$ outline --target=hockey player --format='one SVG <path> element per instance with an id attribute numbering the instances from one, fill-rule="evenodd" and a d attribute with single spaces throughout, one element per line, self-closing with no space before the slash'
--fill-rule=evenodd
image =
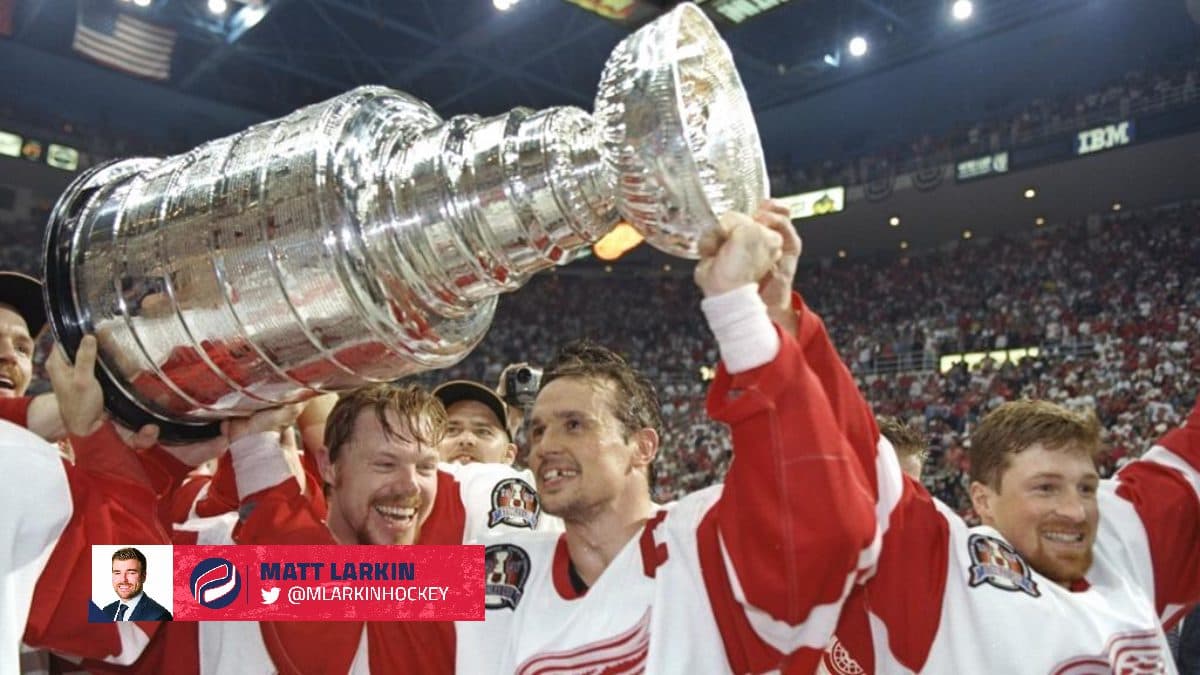
<path id="1" fill-rule="evenodd" d="M 329 415 L 321 467 L 328 490 L 328 516 L 317 512 L 301 497 L 282 460 L 270 421 L 262 425 L 256 417 L 231 426 L 231 448 L 244 517 L 235 536 L 239 544 L 462 544 L 498 529 L 529 530 L 555 527 L 555 519 L 542 518 L 531 475 L 501 464 L 440 464 L 436 446 L 446 427 L 446 414 L 439 400 L 417 386 L 375 385 L 344 395 Z M 261 623 L 261 634 L 269 654 L 265 662 L 246 660 L 247 651 L 222 648 L 205 672 L 272 667 L 282 673 L 445 672 L 453 671 L 457 652 L 476 655 L 489 632 L 503 630 L 499 623 L 464 622 L 458 632 L 451 622 L 320 622 Z"/>
<path id="2" fill-rule="evenodd" d="M 94 376 L 96 343 L 90 335 L 82 341 L 73 367 L 57 351 L 47 363 L 57 400 L 56 406 L 75 452 L 71 458 L 61 455 L 57 446 L 32 441 L 33 435 L 5 422 L 6 461 L 21 481 L 18 488 L 4 492 L 15 503 L 1 508 L 6 518 L 18 518 L 5 541 L 20 542 L 24 562 L 19 577 L 24 580 L 11 606 L 14 620 L 3 622 L 3 650 L 22 640 L 30 646 L 100 659 L 134 659 L 156 628 L 153 624 L 89 624 L 87 609 L 91 594 L 91 546 L 97 544 L 133 543 L 156 544 L 169 542 L 157 516 L 157 496 L 135 454 L 103 416 L 102 395 Z M 13 569 L 11 562 L 0 564 L 6 575 Z"/>
<path id="3" fill-rule="evenodd" d="M 1093 459 L 1100 438 L 1097 420 L 1042 401 L 1007 402 L 988 415 L 971 437 L 971 497 L 984 524 L 974 529 L 913 484 L 908 484 L 887 534 L 877 575 L 867 585 L 871 631 L 840 632 L 838 638 L 849 657 L 845 672 L 1027 672 L 1031 673 L 1174 672 L 1163 630 L 1200 597 L 1200 399 L 1183 428 L 1169 432 L 1140 459 L 1127 465 L 1112 480 L 1100 481 Z"/>
<path id="4" fill-rule="evenodd" d="M 855 392 L 848 371 L 828 385 L 809 365 L 810 343 L 828 343 L 819 319 L 785 291 L 795 267 L 780 269 L 781 231 L 788 231 L 797 256 L 799 243 L 783 209 L 771 204 L 757 214 L 758 222 L 734 213 L 723 218 L 721 229 L 706 238 L 694 277 L 706 297 L 702 307 L 719 345 L 723 363 L 709 394 L 708 413 L 732 426 L 735 456 L 724 485 L 710 487 L 664 508 L 651 503 L 645 471 L 659 449 L 657 401 L 652 388 L 619 357 L 606 349 L 583 345 L 566 350 L 547 372 L 530 417 L 531 462 L 545 510 L 565 519 L 564 534 L 514 534 L 488 547 L 488 558 L 508 575 L 489 577 L 488 594 L 516 606 L 507 646 L 495 673 L 573 672 L 586 668 L 596 672 L 763 672 L 777 668 L 786 653 L 812 671 L 833 632 L 843 600 L 860 572 L 870 569 L 877 543 L 876 512 L 886 513 L 888 498 L 875 492 L 876 469 L 854 460 L 855 440 L 876 436 L 869 414 L 849 423 L 842 416 L 857 413 L 841 400 Z M 792 332 L 775 330 L 767 311 L 787 321 Z M 881 471 L 899 476 L 894 458 Z M 781 306 L 764 305 L 759 290 Z M 854 439 L 841 429 L 856 427 Z"/>

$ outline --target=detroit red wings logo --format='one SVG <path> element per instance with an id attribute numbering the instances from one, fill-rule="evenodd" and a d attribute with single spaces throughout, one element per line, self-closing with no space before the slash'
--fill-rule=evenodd
<path id="1" fill-rule="evenodd" d="M 628 630 L 614 637 L 584 645 L 570 650 L 558 652 L 543 652 L 528 659 L 517 668 L 517 675 L 631 675 L 645 672 L 650 640 L 649 629 L 651 612 L 648 608 L 636 625 Z"/>
<path id="2" fill-rule="evenodd" d="M 1156 631 L 1149 630 L 1122 634 L 1112 637 L 1101 654 L 1093 656 L 1078 657 L 1062 662 L 1052 671 L 1052 675 L 1158 675 L 1167 672 L 1164 644 Z"/>
<path id="3" fill-rule="evenodd" d="M 824 664 L 829 671 L 835 675 L 865 675 L 866 671 L 851 655 L 840 640 L 835 635 L 832 645 L 826 652 L 823 659 Z"/>

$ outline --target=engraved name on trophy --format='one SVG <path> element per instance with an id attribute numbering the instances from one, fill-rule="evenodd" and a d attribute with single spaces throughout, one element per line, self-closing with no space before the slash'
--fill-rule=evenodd
<path id="1" fill-rule="evenodd" d="M 593 115 L 569 106 L 536 111 L 519 108 L 495 117 L 460 116 L 444 121 L 427 104 L 398 91 L 366 86 L 173 157 L 125 159 L 90 169 L 73 182 L 55 206 L 45 239 L 45 294 L 55 336 L 72 357 L 84 333 L 96 334 L 101 345 L 98 371 L 111 413 L 127 425 L 158 424 L 165 440 L 184 441 L 215 435 L 220 420 L 284 403 L 455 364 L 471 351 L 489 328 L 498 294 L 518 289 L 536 271 L 566 262 L 625 217 L 656 248 L 694 258 L 699 235 L 727 210 L 752 211 L 766 194 L 765 166 L 754 119 L 728 49 L 700 10 L 685 3 L 620 42 L 605 66 Z"/>

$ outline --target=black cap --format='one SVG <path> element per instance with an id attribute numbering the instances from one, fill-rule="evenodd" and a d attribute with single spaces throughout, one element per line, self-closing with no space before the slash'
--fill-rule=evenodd
<path id="1" fill-rule="evenodd" d="M 507 432 L 508 421 L 506 404 L 495 391 L 477 382 L 466 380 L 455 380 L 441 384 L 432 391 L 433 395 L 439 399 L 448 410 L 455 403 L 465 400 L 477 401 L 489 407 L 495 414 L 502 428 Z"/>
<path id="2" fill-rule="evenodd" d="M 36 337 L 45 325 L 47 320 L 43 299 L 41 282 L 27 275 L 17 272 L 0 272 L 0 304 L 11 306 L 25 319 L 30 335 Z"/>

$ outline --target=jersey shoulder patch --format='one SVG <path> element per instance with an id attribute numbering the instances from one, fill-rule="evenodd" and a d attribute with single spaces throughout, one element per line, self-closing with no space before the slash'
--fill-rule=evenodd
<path id="1" fill-rule="evenodd" d="M 998 538 L 976 533 L 972 533 L 967 542 L 968 552 L 971 560 L 969 586 L 973 588 L 985 584 L 1007 591 L 1026 593 L 1035 598 L 1041 595 L 1036 582 L 1032 578 L 1030 568 L 1010 544 Z"/>
<path id="2" fill-rule="evenodd" d="M 497 609 L 516 609 L 524 592 L 530 573 L 530 557 L 524 548 L 511 544 L 505 543 L 487 546 L 485 550 L 485 608 L 490 610 Z"/>
<path id="3" fill-rule="evenodd" d="M 496 483 L 491 492 L 491 506 L 488 516 L 487 524 L 490 529 L 501 524 L 517 528 L 535 529 L 540 515 L 540 501 L 536 492 L 530 484 L 521 478 L 510 477 Z"/>

